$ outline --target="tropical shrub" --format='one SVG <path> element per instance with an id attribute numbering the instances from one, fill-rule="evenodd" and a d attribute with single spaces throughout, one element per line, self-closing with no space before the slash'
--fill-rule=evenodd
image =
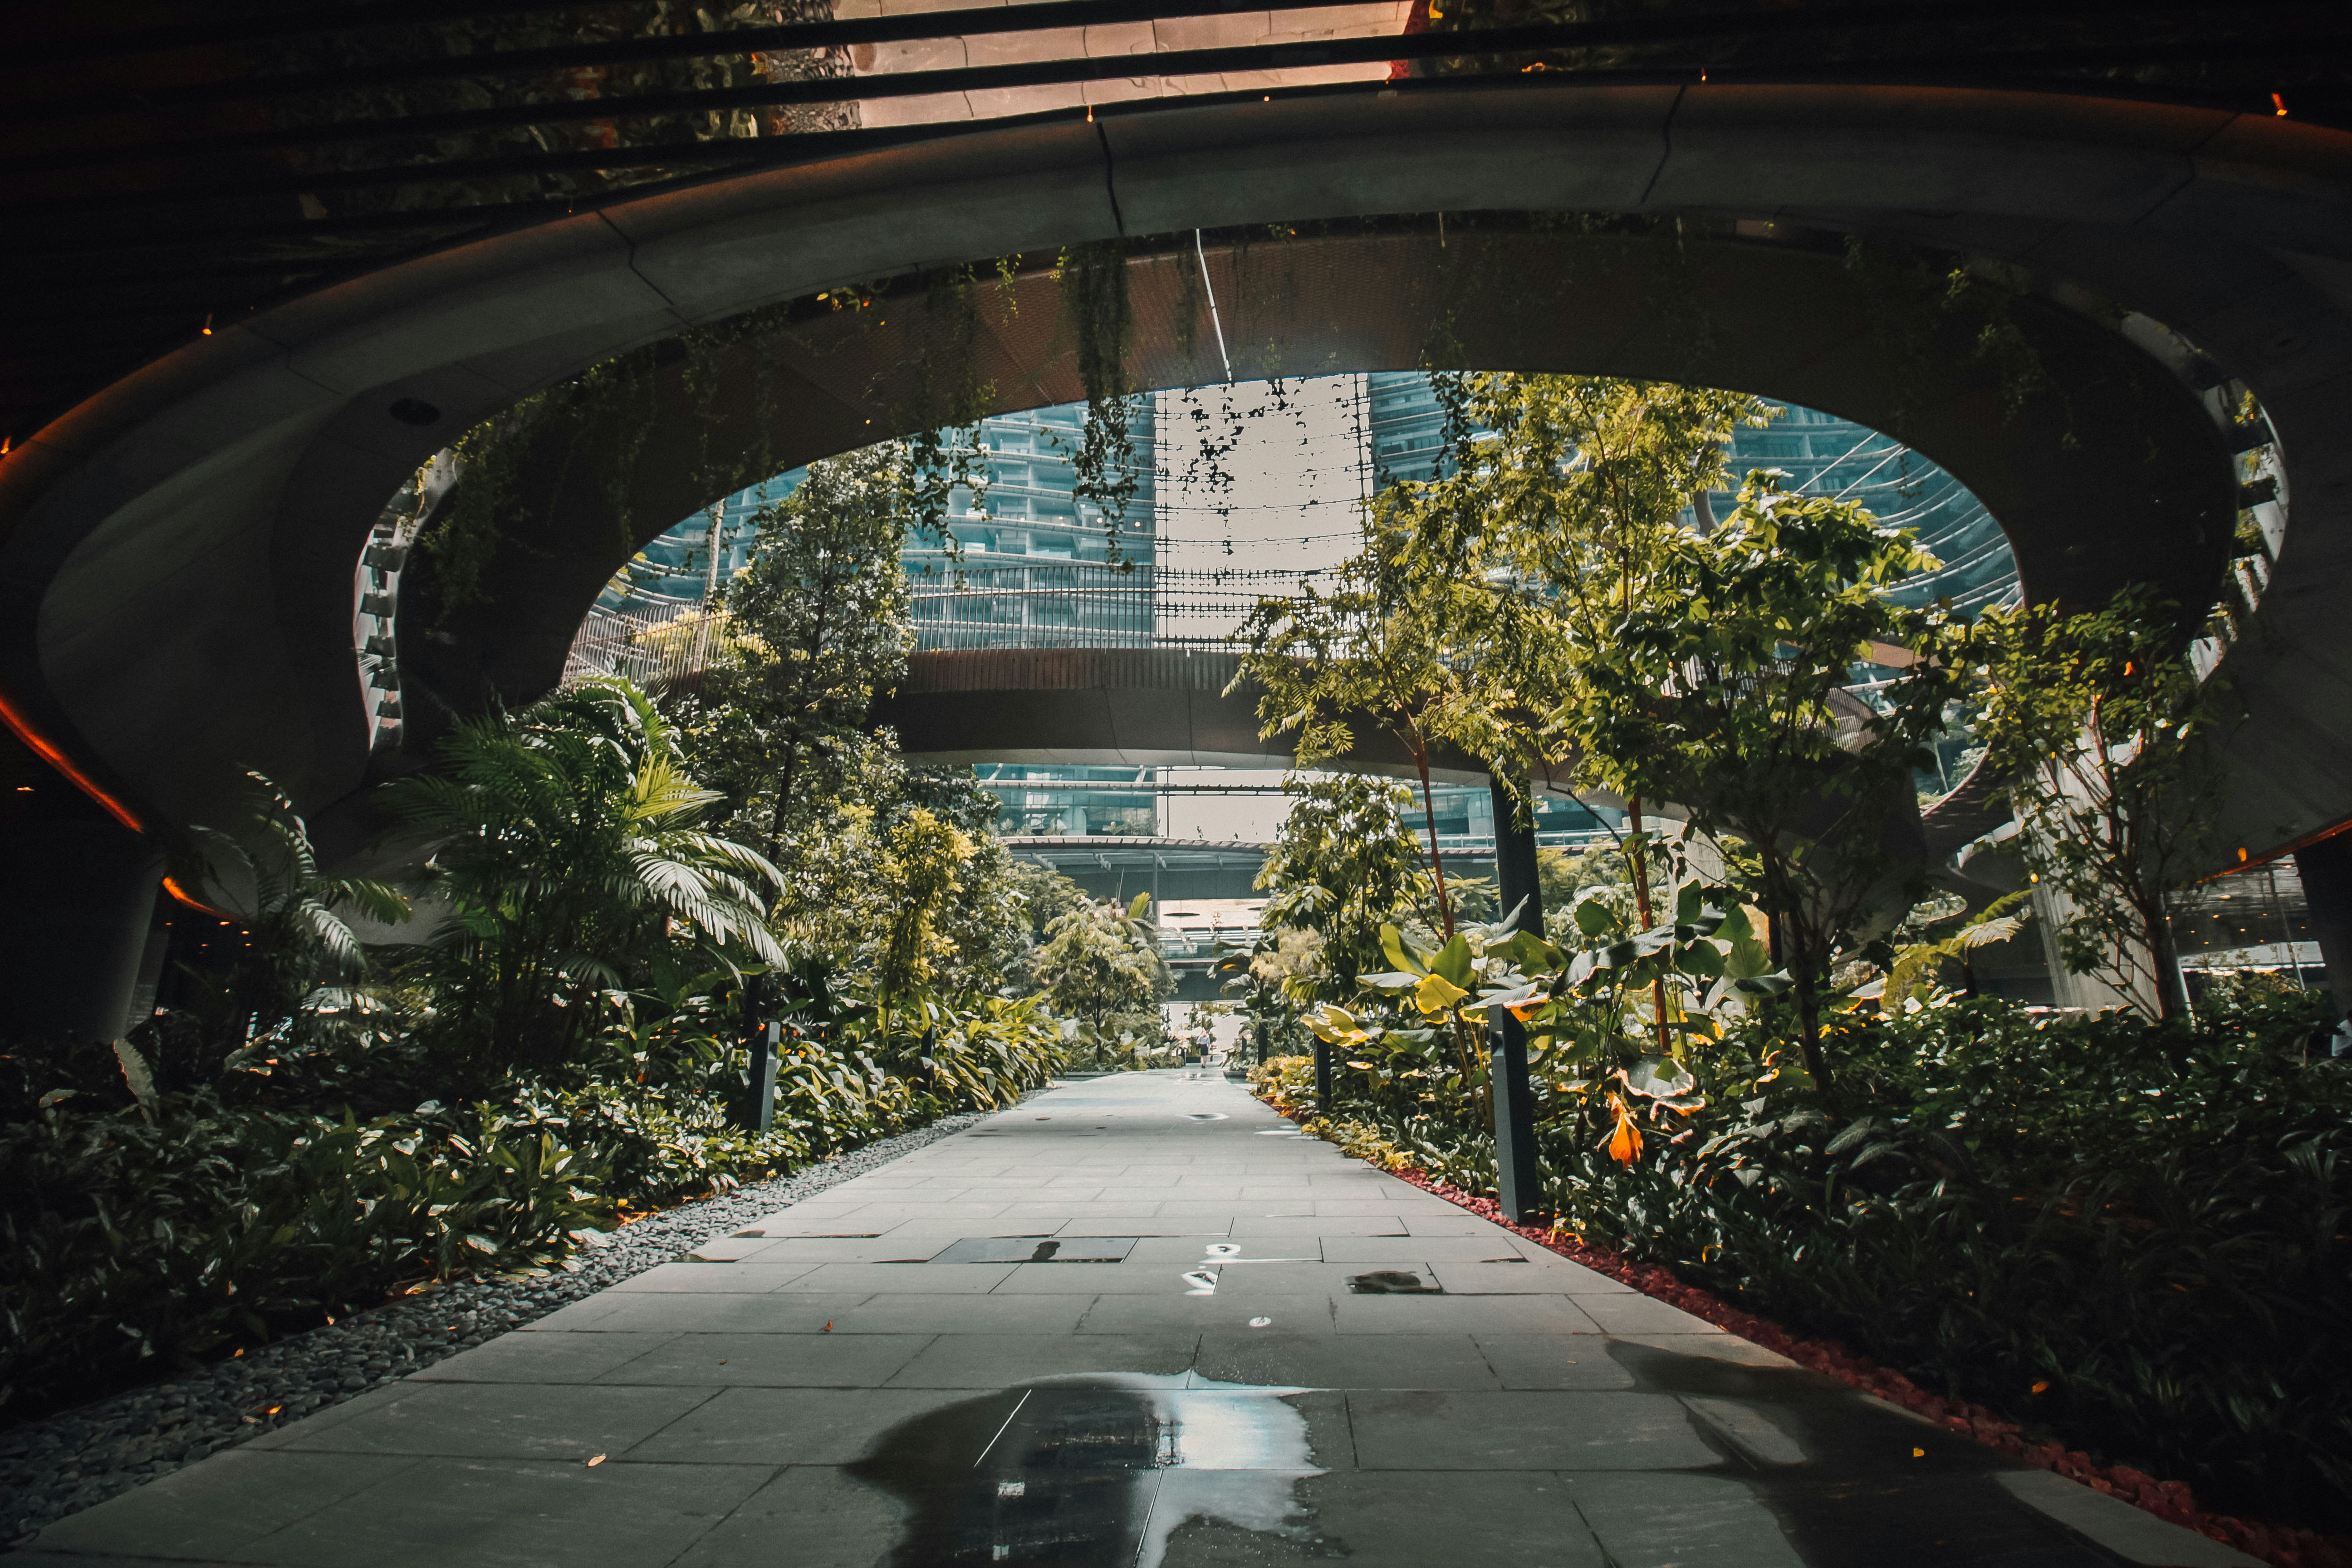
<path id="1" fill-rule="evenodd" d="M 1561 1227 L 1677 1272 L 1800 1332 L 1836 1337 L 1938 1392 L 1980 1402 L 2072 1447 L 2193 1483 L 2210 1504 L 2339 1529 L 2352 1515 L 2352 1419 L 2339 1395 L 2352 1382 L 2352 1353 L 2336 1326 L 2352 1319 L 2352 1253 L 2342 1232 L 2352 1188 L 2352 1069 L 2309 1047 L 2325 1008 L 2310 994 L 2207 1012 L 2200 1025 L 2152 1026 L 2128 1015 L 2047 1016 L 1999 1001 L 1942 998 L 1878 1019 L 1846 1016 L 1837 1044 L 1847 1068 L 1834 1105 L 1806 1084 L 1763 1019 L 1685 1052 L 1687 1080 L 1672 1100 L 1636 1100 L 1638 1144 L 1628 1146 L 1623 1093 L 1579 1092 L 1538 1061 L 1538 1134 L 1543 1189 Z M 1470 1093 L 1434 1074 L 1402 1094 L 1370 1051 L 1340 1065 L 1328 1135 L 1479 1193 L 1495 1190 L 1493 1141 Z M 1270 1097 L 1305 1110 L 1312 1096 L 1311 1063 L 1279 1061 L 1260 1077 Z"/>

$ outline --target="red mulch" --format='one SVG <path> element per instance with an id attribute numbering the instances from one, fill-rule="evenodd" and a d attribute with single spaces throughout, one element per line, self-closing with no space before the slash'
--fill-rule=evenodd
<path id="1" fill-rule="evenodd" d="M 2052 1470 L 2281 1568 L 2352 1568 L 2352 1539 L 2200 1511 L 2185 1482 L 2157 1480 L 2127 1466 L 2098 1466 L 2085 1453 L 2026 1443 L 2017 1426 L 1984 1406 L 1932 1394 L 1902 1375 L 1830 1341 L 1805 1340 L 1684 1282 L 1664 1268 L 1640 1262 L 1549 1230 L 1517 1225 L 1502 1217 L 1496 1200 L 1469 1194 L 1412 1169 L 1391 1173 L 1570 1259 L 1848 1385 L 1904 1407 L 2039 1468 Z M 1305 1116 L 1283 1110 L 1290 1120 L 1303 1121 Z"/>

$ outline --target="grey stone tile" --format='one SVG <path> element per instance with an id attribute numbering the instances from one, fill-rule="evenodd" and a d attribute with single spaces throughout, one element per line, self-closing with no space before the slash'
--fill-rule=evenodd
<path id="1" fill-rule="evenodd" d="M 608 1372 L 597 1381 L 608 1384 L 660 1384 L 684 1386 L 794 1386 L 877 1387 L 930 1342 L 928 1335 L 834 1334 L 691 1334 L 676 1337 Z"/>
<path id="2" fill-rule="evenodd" d="M 1801 1363 L 1709 1325 L 1710 1331 L 1699 1333 L 1612 1333 L 1610 1339 L 1668 1351 L 1677 1354 L 1699 1356 L 1747 1365 L 1794 1369 Z M 1901 1407 L 1889 1405 L 1887 1408 L 1899 1411 Z M 1914 1413 L 1900 1411 L 1908 1417 Z"/>
<path id="3" fill-rule="evenodd" d="M 1629 1294 L 1628 1289 L 1592 1271 L 1566 1262 L 1545 1263 L 1534 1260 L 1507 1262 L 1447 1261 L 1440 1258 L 1432 1264 L 1435 1279 L 1451 1294 L 1553 1294 L 1572 1296 Z M 1429 1246 L 1454 1238 L 1428 1238 Z"/>
<path id="4" fill-rule="evenodd" d="M 1188 1268 L 1201 1264 L 1201 1247 L 1196 1242 L 1187 1261 L 1156 1261 L 1111 1264 L 1055 1263 L 1021 1265 L 992 1294 L 998 1297 L 1016 1295 L 1084 1296 L 1119 1294 L 1147 1295 L 1181 1293 L 1188 1288 L 1181 1278 Z"/>
<path id="5" fill-rule="evenodd" d="M 775 1290 L 809 1273 L 817 1264 L 814 1261 L 774 1264 L 757 1261 L 721 1261 L 701 1260 L 664 1264 L 622 1281 L 609 1289 L 625 1293 L 700 1293 L 761 1294 Z M 775 1245 L 768 1243 L 740 1243 L 743 1246 L 767 1247 Z"/>
<path id="6" fill-rule="evenodd" d="M 1334 1331 L 1328 1298 L 1320 1295 L 1234 1294 L 1222 1292 L 1206 1298 L 1188 1295 L 1109 1296 L 1098 1297 L 1078 1322 L 1080 1333 L 1150 1333 L 1171 1331 L 1240 1331 L 1329 1335 Z"/>
<path id="7" fill-rule="evenodd" d="M 464 1458 L 585 1459 L 598 1454 L 618 1454 L 692 1410 L 711 1396 L 702 1388 L 616 1387 L 584 1384 L 399 1384 L 399 1396 L 359 1416 L 306 1434 L 307 1422 L 289 1430 L 279 1451 L 426 1455 Z"/>
<path id="8" fill-rule="evenodd" d="M 677 1338 L 667 1332 L 602 1333 L 549 1331 L 527 1334 L 509 1332 L 410 1375 L 409 1383 L 492 1383 L 551 1384 L 592 1382 L 617 1367 Z"/>
<path id="9" fill-rule="evenodd" d="M 1346 1294 L 1349 1277 L 1366 1272 L 1365 1267 L 1323 1263 L 1290 1263 L 1270 1262 L 1230 1266 L 1220 1270 L 1219 1292 L 1266 1294 Z"/>
<path id="10" fill-rule="evenodd" d="M 1582 1474 L 1572 1477 L 1570 1487 L 1580 1510 L 1618 1568 L 1803 1568 L 1803 1559 L 1788 1542 L 1769 1509 L 1741 1482 L 1719 1477 L 1666 1474 Z"/>
<path id="11" fill-rule="evenodd" d="M 722 1392 L 628 1452 L 632 1461 L 668 1464 L 838 1465 L 851 1463 L 865 1456 L 879 1436 L 899 1423 L 971 1396 L 966 1390 L 745 1388 Z"/>
<path id="12" fill-rule="evenodd" d="M 677 1568 L 874 1568 L 904 1528 L 908 1510 L 901 1501 L 835 1467 L 794 1466 L 775 1476 L 726 1519 L 698 1538 L 675 1561 Z"/>
<path id="13" fill-rule="evenodd" d="M 438 1568 L 634 1568 L 665 1563 L 754 1493 L 772 1472 L 763 1466 L 645 1466 L 614 1459 L 590 1469 L 578 1464 L 430 1458 L 368 1490 L 333 1503 L 236 1554 L 243 1561 L 324 1568 L 404 1568 L 424 1563 Z"/>
<path id="14" fill-rule="evenodd" d="M 128 1557 L 221 1558 L 345 1497 L 404 1473 L 418 1461 L 373 1456 L 257 1451 L 249 1446 L 215 1455 L 51 1524 L 37 1537 L 36 1551 L 76 1553 L 104 1552 Z"/>
<path id="15" fill-rule="evenodd" d="M 1442 1564 L 1475 1564 L 1477 1568 L 1604 1568 L 1604 1560 L 1572 1504 L 1573 1485 L 1555 1476 L 1535 1473 L 1399 1472 L 1337 1469 L 1296 1482 L 1295 1502 L 1306 1517 L 1294 1540 L 1243 1531 L 1215 1518 L 1190 1521 L 1171 1535 L 1166 1568 L 1208 1568 L 1213 1565 L 1345 1560 L 1353 1568 L 1435 1568 Z"/>
<path id="16" fill-rule="evenodd" d="M 1138 1237 L 1173 1237 L 1224 1238 L 1235 1224 L 1230 1216 L 1202 1218 L 1181 1216 L 1129 1215 L 1108 1220 L 1090 1217 L 1071 1219 L 1056 1227 L 1056 1234 L 1076 1236 L 1114 1234 Z"/>
<path id="17" fill-rule="evenodd" d="M 1506 1390 L 1618 1390 L 1633 1388 L 1636 1379 L 1608 1354 L 1607 1341 L 1585 1334 L 1480 1333 L 1474 1338 Z"/>
<path id="18" fill-rule="evenodd" d="M 973 1297 L 933 1294 L 897 1296 L 877 1295 L 838 1318 L 835 1333 L 888 1334 L 974 1332 L 1072 1332 L 1095 1298 L 1087 1296 L 1020 1295 Z"/>
<path id="19" fill-rule="evenodd" d="M 941 1334 L 887 1381 L 894 1388 L 993 1389 L 1045 1378 L 1087 1373 L 1124 1373 L 1148 1379 L 1164 1379 L 1168 1386 L 1181 1386 L 1194 1359 L 1198 1337 L 1189 1334 L 1139 1335 L 1062 1334 Z"/>
<path id="20" fill-rule="evenodd" d="M 2132 1563 L 2160 1568 L 2257 1568 L 2258 1560 L 2207 1537 L 2168 1522 L 2130 1504 L 2051 1472 L 2023 1469 L 1997 1473 L 1995 1480 L 2018 1500 Z"/>
<path id="21" fill-rule="evenodd" d="M 1208 1247 L 1240 1246 L 1234 1256 L 1258 1257 L 1267 1255 L 1301 1258 L 1312 1261 L 1320 1261 L 1318 1238 L 1311 1235 L 1284 1238 L 1285 1245 L 1271 1247 L 1256 1245 L 1256 1239 L 1227 1235 L 1184 1237 L 1150 1237 L 1139 1239 L 1128 1258 L 1129 1264 L 1171 1264 L 1186 1268 L 1209 1260 Z"/>
<path id="22" fill-rule="evenodd" d="M 807 1268 L 824 1263 L 867 1263 L 917 1255 L 929 1256 L 937 1247 L 917 1247 L 918 1239 L 902 1226 L 872 1239 L 813 1237 L 793 1237 L 767 1243 L 758 1260 L 761 1267 L 799 1264 Z"/>
<path id="23" fill-rule="evenodd" d="M 1418 1260 L 1433 1264 L 1500 1263 L 1506 1267 L 1539 1268 L 1526 1262 L 1507 1235 L 1493 1234 L 1450 1237 L 1409 1236 L 1402 1237 L 1334 1238 L 1325 1255 L 1333 1261 L 1379 1263 L 1393 1258 L 1403 1261 Z"/>
<path id="24" fill-rule="evenodd" d="M 1430 1211 L 1418 1210 L 1398 1216 L 1395 1227 L 1417 1236 L 1481 1236 L 1492 1234 L 1495 1227 L 1476 1216 L 1449 1205 L 1441 1209 Z"/>
<path id="25" fill-rule="evenodd" d="M 1696 1433 L 1685 1407 L 1670 1396 L 1636 1393 L 1510 1392 L 1495 1393 L 1354 1392 L 1348 1395 L 1360 1466 L 1369 1468 L 1500 1470 L 1522 1469 L 1598 1470 L 1695 1468 L 1717 1465 L 1718 1458 Z"/>
<path id="26" fill-rule="evenodd" d="M 523 1332 L 822 1332 L 825 1323 L 843 1317 L 869 1298 L 870 1293 L 824 1295 L 782 1292 L 751 1294 L 623 1292 L 606 1291 L 569 1306 L 524 1328 Z"/>
<path id="27" fill-rule="evenodd" d="M 997 1264 L 948 1264 L 831 1263 L 818 1266 L 782 1288 L 782 1293 L 808 1292 L 838 1296 L 856 1294 L 943 1294 L 982 1295 L 992 1290 L 1011 1273 L 1013 1266 Z"/>
<path id="28" fill-rule="evenodd" d="M 1636 1292 L 1619 1294 L 1597 1294 L 1579 1297 L 1577 1303 L 1603 1331 L 1614 1334 L 1644 1333 L 1705 1334 L 1724 1332 L 1711 1323 L 1655 1299 Z"/>
<path id="29" fill-rule="evenodd" d="M 1500 1388 L 1496 1376 L 1469 1335 L 1399 1335 L 1380 1337 L 1285 1334 L 1275 1324 L 1264 1333 L 1216 1333 L 1203 1336 L 1195 1370 L 1202 1378 L 1265 1386 L 1297 1386 L 1334 1389 L 1381 1389 L 1486 1391 Z"/>
<path id="30" fill-rule="evenodd" d="M 1246 1218 L 1234 1222 L 1231 1234 L 1236 1239 L 1301 1237 L 1353 1237 L 1407 1235 L 1405 1226 L 1381 1216 L 1350 1218 L 1308 1215 Z"/>
<path id="31" fill-rule="evenodd" d="M 1536 1295 L 1334 1295 L 1336 1323 L 1340 1333 L 1454 1332 L 1475 1333 L 1538 1332 L 1552 1333 L 1598 1332 L 1597 1325 L 1570 1298 Z"/>
<path id="32" fill-rule="evenodd" d="M 414 1386 L 405 1380 L 375 1387 L 339 1405 L 331 1405 L 293 1424 L 252 1438 L 239 1446 L 245 1451 L 269 1451 L 287 1447 L 299 1436 L 310 1437 L 336 1426 L 394 1404 Z"/>

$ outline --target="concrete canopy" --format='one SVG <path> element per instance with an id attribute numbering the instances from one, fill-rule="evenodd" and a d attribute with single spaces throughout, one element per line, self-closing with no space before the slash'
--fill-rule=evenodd
<path id="1" fill-rule="evenodd" d="M 2249 717 L 2236 744 L 2231 831 L 2259 851 L 2352 815 L 2352 645 L 2331 613 L 2352 530 L 2352 136 L 2266 118 L 2053 93 L 1824 86 L 1562 87 L 1507 85 L 1149 109 L 1090 122 L 982 131 L 628 200 L 401 265 L 254 316 L 130 376 L 51 425 L 0 465 L 0 678 L 20 718 L 152 826 L 204 820 L 251 766 L 278 778 L 313 816 L 330 815 L 370 780 L 351 640 L 352 563 L 386 499 L 416 467 L 473 423 L 613 356 L 846 282 L 1118 237 L 1295 224 L 1302 233 L 1222 246 L 1211 260 L 1241 374 L 1411 367 L 1425 361 L 1616 374 L 1739 387 L 1894 429 L 1979 494 L 2009 531 L 2032 594 L 2084 599 L 2152 575 L 2195 612 L 2218 588 L 2236 508 L 2226 439 L 2194 393 L 2175 330 L 2258 395 L 2286 459 L 2294 521 L 2260 616 L 2228 663 Z M 706 500 L 692 457 L 714 437 L 686 397 L 646 440 L 633 494 L 617 508 L 556 487 L 489 571 L 487 608 L 404 643 L 429 654 L 405 673 L 457 704 L 543 689 L 595 586 L 644 538 Z M 2007 417 L 1998 374 L 1948 342 L 1925 355 L 1896 353 L 1867 307 L 1865 279 L 1818 239 L 1847 234 L 1932 246 L 2011 268 L 2027 290 L 2012 311 L 2052 384 Z M 879 372 L 910 350 L 879 328 L 830 338 L 814 328 L 776 454 L 787 467 L 895 433 Z M 1005 410 L 1076 396 L 1067 331 L 1043 274 L 1024 277 L 1022 315 L 990 335 L 985 365 Z M 1318 237 L 1313 223 L 1438 212 L 1633 214 L 1701 220 L 1676 244 L 1545 223 L 1449 244 L 1418 223 Z M 1170 385 L 1203 375 L 1179 354 L 1182 259 L 1171 253 L 1135 262 L 1139 380 Z M 424 426 L 388 415 L 396 402 L 438 414 Z"/>

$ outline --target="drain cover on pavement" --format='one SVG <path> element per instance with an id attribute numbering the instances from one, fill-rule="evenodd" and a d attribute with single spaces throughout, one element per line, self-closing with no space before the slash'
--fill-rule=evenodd
<path id="1" fill-rule="evenodd" d="M 935 1263 L 1024 1263 L 1027 1262 L 1105 1263 L 1123 1261 L 1137 1242 L 1135 1237 L 1006 1237 L 960 1239 L 928 1259 Z"/>

